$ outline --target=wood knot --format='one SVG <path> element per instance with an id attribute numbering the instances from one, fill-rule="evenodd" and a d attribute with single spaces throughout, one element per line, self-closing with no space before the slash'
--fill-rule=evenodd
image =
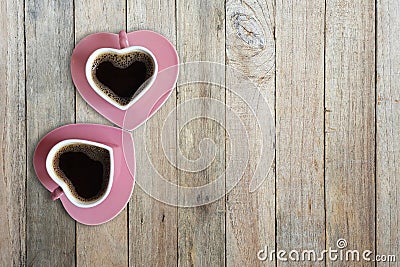
<path id="1" fill-rule="evenodd" d="M 231 17 L 231 21 L 236 32 L 238 37 L 250 46 L 254 48 L 260 49 L 264 48 L 266 44 L 265 37 L 261 24 L 253 17 L 249 15 L 242 13 L 236 13 Z"/>

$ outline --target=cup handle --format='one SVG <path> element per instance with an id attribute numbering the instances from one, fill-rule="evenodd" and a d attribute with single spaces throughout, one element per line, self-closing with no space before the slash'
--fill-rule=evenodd
<path id="1" fill-rule="evenodd" d="M 128 39 L 127 34 L 124 30 L 121 30 L 119 33 L 119 41 L 120 49 L 125 49 L 123 48 L 129 47 L 129 43 Z"/>
<path id="2" fill-rule="evenodd" d="M 51 191 L 51 196 L 50 194 L 52 200 L 54 201 L 60 198 L 62 194 L 63 195 L 64 194 L 62 189 L 61 187 L 57 187 L 52 193 Z"/>

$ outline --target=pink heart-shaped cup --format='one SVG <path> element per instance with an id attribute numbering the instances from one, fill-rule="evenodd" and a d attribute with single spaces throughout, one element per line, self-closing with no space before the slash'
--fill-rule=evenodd
<path id="1" fill-rule="evenodd" d="M 178 56 L 174 47 L 166 38 L 159 34 L 152 31 L 144 30 L 127 33 L 125 39 L 123 38 L 124 34 L 102 33 L 92 34 L 82 39 L 76 46 L 73 52 L 71 60 L 71 72 L 73 81 L 78 91 L 87 103 L 103 116 L 113 123 L 127 130 L 132 130 L 142 124 L 156 112 L 168 98 L 174 88 L 178 74 Z M 104 48 L 118 50 L 126 48 L 128 46 L 132 46 L 143 47 L 152 53 L 157 63 L 158 72 L 153 82 L 138 99 L 126 109 L 122 109 L 112 104 L 108 101 L 92 88 L 86 76 L 86 64 L 89 58 L 96 50 Z M 127 113 L 130 114 L 124 122 Z"/>

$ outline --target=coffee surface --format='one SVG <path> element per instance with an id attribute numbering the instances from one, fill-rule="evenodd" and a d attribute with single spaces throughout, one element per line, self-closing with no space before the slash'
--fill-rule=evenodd
<path id="1" fill-rule="evenodd" d="M 63 181 L 67 183 L 75 197 L 82 201 L 92 201 L 101 197 L 105 192 L 109 181 L 110 169 L 110 155 L 108 150 L 95 146 L 84 144 L 74 144 L 65 146 L 59 150 L 54 159 L 53 166 L 57 174 Z"/>
<path id="2" fill-rule="evenodd" d="M 147 84 L 149 79 L 154 73 L 154 68 L 155 68 L 153 60 L 147 53 L 137 51 L 121 55 L 113 53 L 104 53 L 98 56 L 92 67 L 92 77 L 98 87 L 112 99 L 121 105 L 126 105 L 136 96 L 142 91 Z"/>

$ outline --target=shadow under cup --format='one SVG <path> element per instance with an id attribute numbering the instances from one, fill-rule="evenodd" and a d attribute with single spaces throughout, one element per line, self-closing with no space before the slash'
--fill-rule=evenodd
<path id="1" fill-rule="evenodd" d="M 83 208 L 87 208 L 95 206 L 99 204 L 106 198 L 110 191 L 113 177 L 113 152 L 111 148 L 103 144 L 82 140 L 71 139 L 65 140 L 55 145 L 50 151 L 46 160 L 46 168 L 50 176 L 60 187 L 61 192 L 65 194 L 68 199 L 75 205 Z"/>

